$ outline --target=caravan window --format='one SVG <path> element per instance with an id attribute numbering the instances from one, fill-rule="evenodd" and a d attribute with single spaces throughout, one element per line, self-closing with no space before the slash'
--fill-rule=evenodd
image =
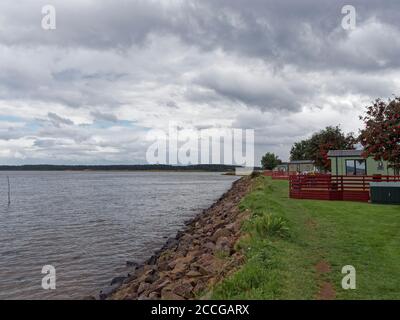
<path id="1" fill-rule="evenodd" d="M 346 160 L 346 175 L 367 175 L 366 160 Z"/>

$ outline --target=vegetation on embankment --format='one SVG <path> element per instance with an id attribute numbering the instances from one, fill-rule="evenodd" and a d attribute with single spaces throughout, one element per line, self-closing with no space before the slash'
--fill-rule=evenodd
<path id="1" fill-rule="evenodd" d="M 265 177 L 259 177 L 255 189 L 244 198 L 240 205 L 241 210 L 250 210 L 253 216 L 244 224 L 243 229 L 247 234 L 239 243 L 245 254 L 247 260 L 240 270 L 215 287 L 211 296 L 215 299 L 392 299 L 400 299 L 400 207 L 396 206 L 373 205 L 366 203 L 331 201 L 297 200 L 288 198 L 288 181 L 275 181 Z M 344 265 L 353 265 L 356 269 L 356 290 L 342 290 L 341 282 L 344 275 L 341 271 Z"/>

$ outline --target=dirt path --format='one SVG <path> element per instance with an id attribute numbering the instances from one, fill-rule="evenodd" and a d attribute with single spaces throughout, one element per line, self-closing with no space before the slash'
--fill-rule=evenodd
<path id="1" fill-rule="evenodd" d="M 316 296 L 317 301 L 318 300 L 334 300 L 336 296 L 336 293 L 334 287 L 331 282 L 326 279 L 327 278 L 326 276 L 331 272 L 331 268 L 330 264 L 326 261 L 325 260 L 321 260 L 321 261 L 317 263 L 315 267 L 317 275 L 317 280 L 319 283 L 319 291 Z"/>
<path id="2" fill-rule="evenodd" d="M 318 300 L 334 300 L 336 297 L 336 293 L 335 289 L 333 285 L 328 278 L 331 271 L 331 266 L 327 260 L 321 258 L 321 260 L 314 266 L 316 273 L 316 280 L 319 288 L 315 298 Z M 308 218 L 305 223 L 306 227 L 310 232 L 310 236 L 316 239 L 312 239 L 312 241 L 318 241 L 314 234 L 318 227 L 317 222 L 311 218 Z M 323 256 L 323 252 L 317 252 L 316 255 Z"/>

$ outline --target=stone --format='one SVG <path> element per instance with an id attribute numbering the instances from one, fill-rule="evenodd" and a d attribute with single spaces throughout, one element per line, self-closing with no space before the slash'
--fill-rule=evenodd
<path id="1" fill-rule="evenodd" d="M 193 236 L 190 234 L 184 234 L 181 239 L 181 241 L 189 242 L 193 240 Z"/>
<path id="2" fill-rule="evenodd" d="M 139 295 L 145 291 L 149 289 L 150 285 L 149 283 L 143 282 L 139 285 L 137 292 Z"/>
<path id="3" fill-rule="evenodd" d="M 126 261 L 126 266 L 131 267 L 135 267 L 135 268 L 139 266 L 139 265 L 140 264 L 135 261 Z"/>
<path id="4" fill-rule="evenodd" d="M 197 261 L 200 264 L 207 265 L 211 264 L 214 258 L 211 254 L 205 253 L 201 255 Z"/>
<path id="5" fill-rule="evenodd" d="M 185 300 L 184 298 L 170 291 L 166 292 L 161 296 L 161 299 L 166 300 Z"/>
<path id="6" fill-rule="evenodd" d="M 208 275 L 210 273 L 207 267 L 200 264 L 195 265 L 196 268 L 201 275 Z"/>
<path id="7" fill-rule="evenodd" d="M 212 241 L 216 243 L 219 238 L 224 237 L 229 237 L 231 233 L 228 229 L 224 228 L 220 228 L 222 229 L 218 229 L 211 238 Z"/>
<path id="8" fill-rule="evenodd" d="M 192 270 L 190 271 L 186 274 L 188 277 L 199 277 L 203 275 L 201 273 L 197 271 Z"/>
<path id="9" fill-rule="evenodd" d="M 172 269 L 174 269 L 170 272 L 174 274 L 176 273 L 179 272 L 184 272 L 187 267 L 195 258 L 194 254 L 199 255 L 199 253 L 197 252 L 191 252 L 186 255 L 186 256 L 178 258 L 171 262 L 168 266 Z"/>
<path id="10" fill-rule="evenodd" d="M 197 260 L 197 258 L 203 254 L 203 251 L 201 250 L 201 246 L 195 246 L 194 245 L 193 250 L 190 254 L 191 257 L 190 261 L 187 262 L 190 263 L 196 260 Z"/>
<path id="11" fill-rule="evenodd" d="M 216 251 L 220 251 L 224 252 L 229 253 L 230 251 L 231 244 L 228 238 L 226 237 L 222 237 L 218 238 L 218 239 L 216 243 L 215 250 Z"/>
<path id="12" fill-rule="evenodd" d="M 234 222 L 229 224 L 224 227 L 232 233 L 236 233 L 240 228 L 240 223 L 236 223 Z"/>
<path id="13" fill-rule="evenodd" d="M 223 228 L 226 223 L 226 222 L 220 219 L 218 221 L 214 222 L 214 229 L 217 230 Z"/>
<path id="14" fill-rule="evenodd" d="M 172 293 L 173 293 L 184 298 L 189 299 L 193 297 L 193 292 L 192 294 L 193 287 L 191 284 L 187 283 L 182 283 L 177 285 L 172 289 Z"/>
<path id="15" fill-rule="evenodd" d="M 158 270 L 161 271 L 167 271 L 171 270 L 171 268 L 167 261 L 163 261 L 165 262 L 158 263 Z"/>
<path id="16" fill-rule="evenodd" d="M 214 251 L 215 247 L 215 244 L 212 242 L 211 241 L 207 242 L 205 245 L 204 243 L 204 248 L 205 248 L 211 251 Z"/>
<path id="17" fill-rule="evenodd" d="M 154 300 L 158 299 L 160 297 L 158 293 L 156 292 L 151 292 L 148 297 L 150 298 L 148 299 Z"/>
<path id="18" fill-rule="evenodd" d="M 157 266 L 155 265 L 146 265 L 143 270 L 143 274 L 148 275 L 150 274 L 154 274 L 157 270 Z"/>
<path id="19" fill-rule="evenodd" d="M 184 282 L 188 283 L 194 287 L 197 283 L 200 278 L 199 277 L 193 278 L 194 277 L 190 278 L 186 278 L 184 281 Z"/>
<path id="20" fill-rule="evenodd" d="M 169 238 L 166 243 L 163 247 L 164 250 L 175 248 L 179 243 L 179 241 L 177 239 L 173 238 Z"/>
<path id="21" fill-rule="evenodd" d="M 162 290 L 163 289 L 170 284 L 171 284 L 171 281 L 167 279 L 165 280 L 161 279 L 156 283 L 154 285 L 154 292 L 161 292 Z"/>
<path id="22" fill-rule="evenodd" d="M 130 293 L 123 297 L 123 300 L 134 300 L 138 299 L 138 296 L 136 292 L 132 292 L 134 293 Z"/>
<path id="23" fill-rule="evenodd" d="M 177 264 L 176 264 L 175 268 L 171 271 L 170 272 L 172 278 L 175 279 L 182 277 L 184 274 L 185 273 L 187 264 L 181 262 Z"/>
<path id="24" fill-rule="evenodd" d="M 182 245 L 181 245 L 176 249 L 176 253 L 183 257 L 187 255 L 188 251 L 188 248 L 186 244 Z"/>
<path id="25" fill-rule="evenodd" d="M 123 276 L 119 277 L 117 277 L 113 278 L 110 284 L 112 286 L 119 283 L 123 283 L 124 281 L 127 277 Z"/>
<path id="26" fill-rule="evenodd" d="M 148 273 L 144 279 L 144 282 L 149 283 L 153 283 L 159 279 L 159 275 L 156 273 L 149 273 L 149 275 Z"/>
<path id="27" fill-rule="evenodd" d="M 194 293 L 196 294 L 200 293 L 205 290 L 206 286 L 202 281 L 198 281 L 193 290 Z"/>
<path id="28" fill-rule="evenodd" d="M 114 293 L 120 286 L 120 284 L 116 284 L 116 285 L 111 286 L 104 289 L 100 291 L 99 295 L 99 299 L 101 300 L 105 300 L 106 299 Z"/>
<path id="29" fill-rule="evenodd" d="M 158 254 L 156 254 L 152 255 L 149 259 L 146 260 L 145 264 L 148 265 L 154 265 L 156 262 L 158 258 Z"/>
<path id="30" fill-rule="evenodd" d="M 123 284 L 128 284 L 132 282 L 137 279 L 137 275 L 135 274 L 133 275 L 128 275 L 123 282 Z"/>
<path id="31" fill-rule="evenodd" d="M 184 232 L 182 231 L 178 231 L 175 237 L 176 240 L 177 238 L 177 240 L 181 238 L 184 234 Z"/>

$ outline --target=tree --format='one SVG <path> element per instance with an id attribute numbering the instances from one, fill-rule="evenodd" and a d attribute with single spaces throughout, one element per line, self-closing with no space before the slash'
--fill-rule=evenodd
<path id="1" fill-rule="evenodd" d="M 389 166 L 393 168 L 398 175 L 400 168 L 400 97 L 396 97 L 391 100 L 385 101 L 378 99 L 371 106 L 367 106 L 365 114 L 359 118 L 364 122 L 365 127 L 361 131 L 358 140 L 364 147 L 364 157 L 373 156 L 375 160 L 380 161 L 384 160 L 389 162 Z"/>
<path id="2" fill-rule="evenodd" d="M 329 126 L 324 129 L 313 135 L 310 140 L 310 153 L 317 166 L 326 170 L 330 170 L 331 166 L 331 162 L 328 158 L 328 152 L 331 150 L 354 150 L 354 146 L 356 142 L 353 133 L 345 134 L 341 130 L 340 126 L 332 127 L 334 126 Z"/>
<path id="3" fill-rule="evenodd" d="M 309 160 L 311 157 L 309 153 L 309 140 L 303 140 L 299 142 L 296 142 L 292 147 L 290 153 L 290 159 L 291 161 L 300 160 Z"/>
<path id="4" fill-rule="evenodd" d="M 261 162 L 263 169 L 268 170 L 272 170 L 282 163 L 278 156 L 277 156 L 273 153 L 271 153 L 267 152 L 262 158 Z"/>
<path id="5" fill-rule="evenodd" d="M 330 160 L 328 158 L 328 152 L 331 150 L 349 150 L 354 149 L 354 145 L 356 141 L 353 134 L 344 134 L 339 126 L 333 127 L 334 126 L 329 126 L 318 132 L 313 134 L 311 138 L 295 143 L 291 151 L 291 160 L 313 160 L 316 166 L 325 170 L 329 170 L 331 166 Z"/>

